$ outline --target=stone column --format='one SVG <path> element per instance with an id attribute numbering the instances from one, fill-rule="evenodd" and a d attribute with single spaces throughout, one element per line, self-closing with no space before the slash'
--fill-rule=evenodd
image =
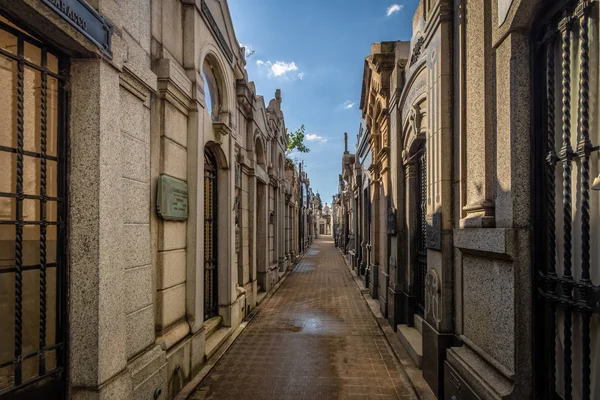
<path id="1" fill-rule="evenodd" d="M 248 239 L 249 253 L 249 279 L 252 285 L 252 291 L 253 295 L 250 304 L 253 309 L 256 305 L 258 287 L 257 278 L 257 200 L 257 179 L 252 170 L 248 177 L 248 201 L 249 225 L 248 229 L 249 235 Z"/>
<path id="2" fill-rule="evenodd" d="M 286 223 L 285 215 L 286 213 L 284 200 L 285 200 L 284 187 L 284 183 L 283 179 L 280 183 L 278 193 L 278 237 L 278 256 L 279 272 L 281 273 L 285 271 L 285 221 Z"/>
<path id="3" fill-rule="evenodd" d="M 119 94 L 119 72 L 105 61 L 91 58 L 71 61 L 71 128 L 70 137 L 69 238 L 70 275 L 69 280 L 69 326 L 70 332 L 69 355 L 71 395 L 74 399 L 88 398 L 99 391 L 98 398 L 105 398 L 108 392 L 120 398 L 130 398 L 132 386 L 131 376 L 126 372 L 127 360 L 127 350 L 125 307 L 126 289 L 125 285 L 124 262 L 125 249 L 122 245 L 124 230 L 122 219 L 122 198 L 118 184 L 123 174 L 123 166 L 121 162 L 123 145 L 119 120 L 120 111 Z"/>
<path id="4" fill-rule="evenodd" d="M 466 71 L 465 76 L 467 86 L 473 89 L 469 91 L 466 106 L 467 111 L 466 128 L 469 134 L 465 136 L 466 151 L 470 154 L 463 177 L 466 182 L 466 199 L 467 205 L 462 209 L 466 214 L 460 223 L 461 227 L 495 227 L 495 217 L 494 195 L 495 187 L 495 133 L 493 128 L 494 100 L 494 85 L 491 80 L 494 75 L 493 66 L 493 50 L 491 44 L 492 16 L 492 3 L 481 0 L 466 3 L 466 13 L 468 20 L 466 27 L 466 58 L 470 61 L 465 64 Z M 449 29 L 448 34 L 452 33 Z"/>
<path id="5" fill-rule="evenodd" d="M 426 144 L 427 160 L 427 222 L 428 226 L 427 251 L 427 273 L 425 279 L 425 301 L 424 320 L 422 324 L 423 346 L 423 361 L 422 366 L 424 377 L 439 397 L 442 393 L 443 381 L 443 363 L 447 348 L 451 345 L 453 338 L 452 333 L 454 318 L 453 308 L 454 286 L 453 263 L 453 204 L 452 191 L 453 139 L 452 102 L 453 76 L 451 37 L 453 33 L 448 3 L 442 5 L 441 22 L 432 37 L 427 54 L 428 70 L 427 89 L 428 93 L 427 112 L 427 140 Z M 491 222 L 488 206 L 484 202 L 479 204 L 479 222 L 484 225 Z M 485 147 L 485 159 L 489 157 L 489 148 Z M 488 187 L 490 182 L 483 184 Z M 491 133 L 486 131 L 486 137 Z"/>
<path id="6" fill-rule="evenodd" d="M 414 315 L 416 311 L 415 286 L 415 278 L 414 267 L 417 262 L 417 238 L 419 227 L 419 222 L 417 219 L 419 206 L 417 193 L 419 168 L 417 162 L 412 162 L 405 166 L 405 188 L 406 192 L 405 197 L 405 214 L 406 237 L 404 243 L 405 255 L 405 263 L 404 268 L 399 268 L 399 274 L 403 269 L 405 285 L 403 292 L 403 305 L 405 320 L 401 321 L 411 327 L 414 323 Z"/>
<path id="7" fill-rule="evenodd" d="M 257 213 L 257 227 L 256 231 L 257 249 L 256 253 L 257 257 L 256 267 L 258 284 L 262 287 L 262 290 L 267 291 L 270 289 L 270 285 L 267 281 L 267 274 L 269 267 L 268 252 L 269 254 L 268 243 L 268 233 L 269 195 L 268 191 L 269 187 L 266 182 L 258 182 L 257 187 L 257 201 L 256 205 Z"/>

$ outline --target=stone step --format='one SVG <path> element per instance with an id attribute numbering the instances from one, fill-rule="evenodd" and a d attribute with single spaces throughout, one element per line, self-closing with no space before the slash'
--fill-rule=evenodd
<path id="1" fill-rule="evenodd" d="M 205 350 L 205 355 L 207 360 L 211 358 L 223 344 L 229 338 L 233 332 L 233 329 L 230 327 L 221 327 L 206 339 Z"/>
<path id="2" fill-rule="evenodd" d="M 217 316 L 215 317 L 208 319 L 210 320 L 205 321 L 203 325 L 205 330 L 205 336 L 207 339 L 216 331 L 221 327 L 222 323 L 222 318 L 221 316 Z"/>
<path id="3" fill-rule="evenodd" d="M 403 346 L 407 351 L 409 355 L 417 367 L 421 368 L 423 350 L 422 352 L 422 335 L 416 328 L 405 325 L 397 325 L 397 334 Z"/>
<path id="4" fill-rule="evenodd" d="M 422 329 L 423 319 L 420 315 L 416 314 L 414 316 L 414 326 L 417 330 L 422 336 Z"/>
<path id="5" fill-rule="evenodd" d="M 257 304 L 261 304 L 262 302 L 265 298 L 267 296 L 267 292 L 261 291 L 260 290 L 257 294 Z"/>

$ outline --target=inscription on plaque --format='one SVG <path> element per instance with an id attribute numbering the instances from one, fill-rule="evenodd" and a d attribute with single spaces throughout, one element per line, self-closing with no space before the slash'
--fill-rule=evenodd
<path id="1" fill-rule="evenodd" d="M 441 213 L 434 213 L 433 215 L 427 216 L 427 247 L 431 249 L 441 250 Z"/>
<path id="2" fill-rule="evenodd" d="M 397 221 L 396 220 L 396 210 L 392 207 L 391 206 L 388 210 L 387 227 L 387 234 L 390 235 L 396 235 L 397 231 L 396 230 Z"/>
<path id="3" fill-rule="evenodd" d="M 111 41 L 113 27 L 109 22 L 84 0 L 39 0 L 44 3 L 90 40 L 101 49 L 106 56 L 112 59 Z"/>
<path id="4" fill-rule="evenodd" d="M 157 210 L 159 217 L 165 220 L 186 220 L 188 217 L 188 191 L 186 182 L 166 175 L 160 175 L 159 178 L 157 192 Z"/>

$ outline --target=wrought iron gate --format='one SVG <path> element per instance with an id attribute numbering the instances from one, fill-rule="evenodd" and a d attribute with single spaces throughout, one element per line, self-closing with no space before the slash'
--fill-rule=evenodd
<path id="1" fill-rule="evenodd" d="M 418 185 L 418 217 L 417 262 L 415 276 L 415 294 L 417 302 L 417 313 L 422 316 L 424 315 L 424 307 L 425 277 L 427 273 L 427 223 L 426 219 L 427 211 L 427 169 L 425 148 L 423 148 L 419 157 L 418 168 L 419 168 Z"/>
<path id="2" fill-rule="evenodd" d="M 600 378 L 600 369 L 598 356 L 600 343 L 590 338 L 600 336 L 600 292 L 598 287 L 600 271 L 600 255 L 598 251 L 600 220 L 598 212 L 600 198 L 598 192 L 589 190 L 594 171 L 598 173 L 598 102 L 598 11 L 594 1 L 549 1 L 537 24 L 533 39 L 535 119 L 533 133 L 534 163 L 533 185 L 534 193 L 535 237 L 533 257 L 535 288 L 535 334 L 534 346 L 535 394 L 537 399 L 591 399 L 600 396 Z"/>
<path id="3" fill-rule="evenodd" d="M 0 399 L 64 398 L 66 347 L 66 322 L 65 225 L 66 209 L 65 166 L 66 115 L 64 83 L 67 68 L 63 61 L 46 45 L 0 15 Z"/>
<path id="4" fill-rule="evenodd" d="M 217 166 L 216 159 L 210 151 L 206 149 L 205 153 L 204 176 L 204 261 L 204 314 L 205 320 L 214 317 L 218 315 L 218 302 L 217 287 L 218 282 L 217 233 L 217 203 L 218 199 L 217 186 Z"/>

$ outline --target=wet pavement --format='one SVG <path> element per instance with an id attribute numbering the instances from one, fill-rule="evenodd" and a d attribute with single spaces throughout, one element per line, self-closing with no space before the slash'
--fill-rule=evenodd
<path id="1" fill-rule="evenodd" d="M 308 399 L 417 399 L 376 321 L 356 285 L 331 237 L 325 236 L 315 242 L 299 264 L 257 314 L 192 395 L 191 399 Z"/>

